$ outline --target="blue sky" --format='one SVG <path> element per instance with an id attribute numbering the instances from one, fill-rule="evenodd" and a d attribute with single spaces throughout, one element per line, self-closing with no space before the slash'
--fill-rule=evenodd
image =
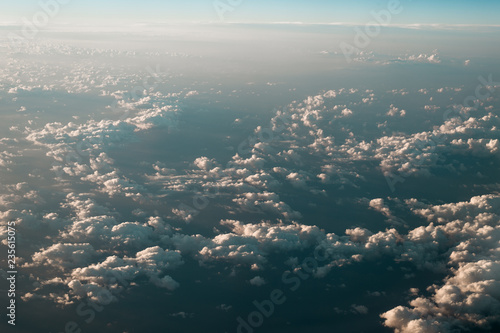
<path id="1" fill-rule="evenodd" d="M 82 21 L 87 22 L 159 22 L 198 21 L 207 22 L 220 20 L 214 8 L 214 0 L 192 0 L 188 1 L 168 0 L 100 0 L 73 0 L 63 8 L 56 20 L 62 22 Z M 353 0 L 349 1 L 327 0 L 242 0 L 241 4 L 235 7 L 233 11 L 225 13 L 225 20 L 240 22 L 268 22 L 287 21 L 313 23 L 338 22 L 364 24 L 370 20 L 370 11 L 387 8 L 388 0 Z M 478 24 L 499 25 L 500 1 L 488 0 L 465 1 L 461 0 L 400 0 L 405 11 L 393 17 L 392 23 L 397 24 L 431 23 L 450 24 Z M 18 22 L 22 16 L 29 18 L 40 9 L 39 0 L 23 0 L 15 2 L 4 2 L 0 7 L 0 17 L 1 21 Z M 224 4 L 229 0 L 219 0 Z M 41 0 L 46 2 L 55 0 Z"/>

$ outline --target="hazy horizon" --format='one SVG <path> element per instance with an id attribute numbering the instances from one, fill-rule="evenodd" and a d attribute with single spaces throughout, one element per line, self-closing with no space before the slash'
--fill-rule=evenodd
<path id="1" fill-rule="evenodd" d="M 314 332 L 379 333 L 491 333 L 500 331 L 500 43 L 500 2 L 490 1 L 218 1 L 89 1 L 43 0 L 0 4 L 0 310 L 0 330 L 7 333 L 58 332 L 141 333 L 145 332 L 284 333 Z"/>

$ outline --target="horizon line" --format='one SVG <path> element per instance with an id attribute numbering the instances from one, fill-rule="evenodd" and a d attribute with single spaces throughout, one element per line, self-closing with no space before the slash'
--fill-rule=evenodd
<path id="1" fill-rule="evenodd" d="M 61 22 L 49 24 L 47 27 L 41 28 L 44 30 L 49 30 L 52 28 L 71 26 L 77 28 L 129 28 L 137 26 L 148 27 L 153 27 L 191 25 L 211 25 L 215 26 L 232 25 L 267 25 L 314 26 L 363 27 L 369 23 L 343 22 L 313 22 L 291 21 L 273 21 L 269 22 L 249 21 L 172 21 L 142 22 L 141 21 L 128 23 L 122 22 L 117 22 L 110 24 L 94 22 L 95 23 L 80 24 L 73 22 Z M 500 28 L 500 24 L 477 24 L 433 23 L 405 23 L 383 24 L 378 24 L 380 26 L 390 28 L 415 29 L 447 29 L 454 28 L 463 29 L 486 28 Z M 23 23 L 14 21 L 6 22 L 0 22 L 0 27 L 8 28 L 9 27 L 22 27 Z"/>

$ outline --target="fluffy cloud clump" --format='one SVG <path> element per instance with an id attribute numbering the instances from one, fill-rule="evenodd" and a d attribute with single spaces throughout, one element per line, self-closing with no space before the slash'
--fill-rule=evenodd
<path id="1" fill-rule="evenodd" d="M 22 247 L 20 263 L 35 283 L 23 289 L 22 300 L 41 298 L 64 306 L 86 299 L 104 304 L 117 300 L 120 292 L 139 284 L 149 284 L 170 292 L 182 288 L 181 271 L 186 261 L 205 269 L 224 266 L 233 269 L 218 272 L 218 277 L 231 278 L 239 271 L 253 274 L 244 278 L 253 290 L 273 280 L 267 277 L 276 267 L 273 259 L 324 254 L 324 259 L 312 272 L 316 279 L 325 278 L 332 269 L 384 258 L 447 276 L 424 290 L 411 289 L 411 302 L 390 309 L 381 315 L 386 326 L 400 333 L 443 332 L 478 327 L 486 329 L 500 321 L 500 269 L 499 244 L 500 198 L 494 190 L 462 202 L 430 201 L 424 199 L 386 198 L 371 181 L 392 174 L 408 177 L 434 177 L 443 169 L 458 175 L 487 161 L 492 168 L 496 167 L 500 149 L 500 118 L 494 111 L 494 98 L 479 101 L 476 108 L 448 104 L 460 95 L 461 88 L 372 90 L 340 89 L 325 91 L 291 103 L 273 114 L 267 124 L 250 128 L 248 137 L 236 142 L 232 134 L 226 137 L 229 147 L 222 155 L 219 150 L 205 150 L 182 161 L 164 157 L 163 147 L 147 147 L 155 155 L 144 161 L 135 161 L 136 156 L 128 156 L 135 166 L 121 165 L 115 149 L 133 143 L 158 132 L 168 135 L 171 128 L 184 125 L 178 121 L 184 96 L 194 101 L 199 93 L 191 88 L 183 93 L 163 93 L 141 88 L 141 97 L 130 100 L 121 82 L 131 80 L 135 75 L 108 74 L 104 68 L 87 69 L 77 64 L 74 71 L 46 86 L 50 74 L 45 68 L 39 76 L 33 68 L 25 73 L 34 77 L 33 82 L 24 82 L 14 70 L 3 73 L 8 99 L 13 100 L 28 93 L 66 91 L 70 94 L 89 93 L 115 100 L 112 119 L 83 119 L 75 115 L 72 121 L 50 121 L 46 123 L 35 117 L 24 127 L 14 125 L 11 129 L 20 139 L 0 139 L 0 166 L 10 174 L 35 152 L 46 159 L 34 162 L 48 163 L 57 176 L 53 179 L 34 171 L 28 176 L 38 182 L 36 187 L 26 180 L 0 185 L 0 234 L 7 235 L 6 221 L 14 221 L 22 236 L 38 240 Z M 316 221 L 317 216 L 344 202 L 355 203 L 355 208 L 383 218 L 392 225 L 388 228 L 372 226 L 371 222 L 349 221 L 349 229 L 334 233 L 325 228 L 337 228 L 343 218 L 325 216 L 329 221 Z M 402 55 L 399 62 L 440 64 L 439 54 Z M 422 224 L 410 228 L 393 210 L 393 203 L 411 212 Z M 337 313 L 364 315 L 374 312 L 374 308 L 351 302 Z M 130 57 L 134 55 L 104 51 L 95 53 L 102 57 Z M 246 121 L 244 117 L 231 125 L 238 129 Z M 87 51 L 58 49 L 63 54 Z M 437 113 L 446 108 L 450 113 L 443 117 Z M 304 269 L 291 260 L 294 271 Z M 416 101 L 415 94 L 423 98 L 420 106 Z"/>
<path id="2" fill-rule="evenodd" d="M 500 239 L 500 197 L 496 195 L 474 197 L 468 202 L 420 208 L 417 203 L 413 202 L 415 212 L 427 218 L 431 223 L 413 230 L 409 233 L 409 240 L 415 243 L 404 254 L 410 258 L 422 262 L 422 255 L 417 255 L 418 252 L 425 253 L 430 246 L 435 249 L 434 254 L 447 250 L 442 258 L 449 269 L 449 274 L 443 284 L 429 286 L 428 291 L 431 296 L 420 296 L 410 302 L 409 307 L 399 306 L 383 314 L 385 325 L 403 333 L 426 332 L 452 332 L 457 329 L 464 329 L 475 327 L 489 329 L 491 324 L 500 322 L 500 253 L 499 249 Z M 432 258 L 425 258 L 425 263 L 431 265 Z"/>
<path id="3" fill-rule="evenodd" d="M 51 299 L 55 302 L 63 304 L 72 304 L 75 300 L 86 298 L 101 304 L 108 304 L 116 299 L 115 295 L 130 285 L 137 278 L 141 276 L 148 277 L 150 282 L 159 287 L 174 291 L 181 285 L 169 275 L 165 275 L 165 271 L 173 269 L 183 264 L 182 256 L 179 251 L 164 250 L 158 246 L 150 247 L 138 252 L 132 257 L 121 258 L 115 255 L 107 257 L 103 261 L 85 266 L 90 256 L 95 255 L 91 250 L 85 253 L 81 250 L 89 250 L 89 245 L 71 244 L 57 245 L 38 253 L 33 256 L 33 265 L 49 265 L 64 268 L 76 266 L 82 266 L 71 269 L 65 277 L 44 281 L 40 287 L 25 295 L 25 299 L 37 297 Z M 65 284 L 69 289 L 69 294 L 63 294 L 53 293 L 45 294 L 44 289 L 53 285 L 60 285 Z"/>

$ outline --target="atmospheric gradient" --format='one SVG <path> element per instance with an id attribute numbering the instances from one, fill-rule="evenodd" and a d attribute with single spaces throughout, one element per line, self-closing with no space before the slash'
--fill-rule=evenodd
<path id="1" fill-rule="evenodd" d="M 500 1 L 444 1 L 412 0 L 350 1 L 247 0 L 135 1 L 25 0 L 0 4 L 0 331 L 7 333 L 187 333 L 196 332 L 219 333 L 495 333 L 500 329 Z"/>

